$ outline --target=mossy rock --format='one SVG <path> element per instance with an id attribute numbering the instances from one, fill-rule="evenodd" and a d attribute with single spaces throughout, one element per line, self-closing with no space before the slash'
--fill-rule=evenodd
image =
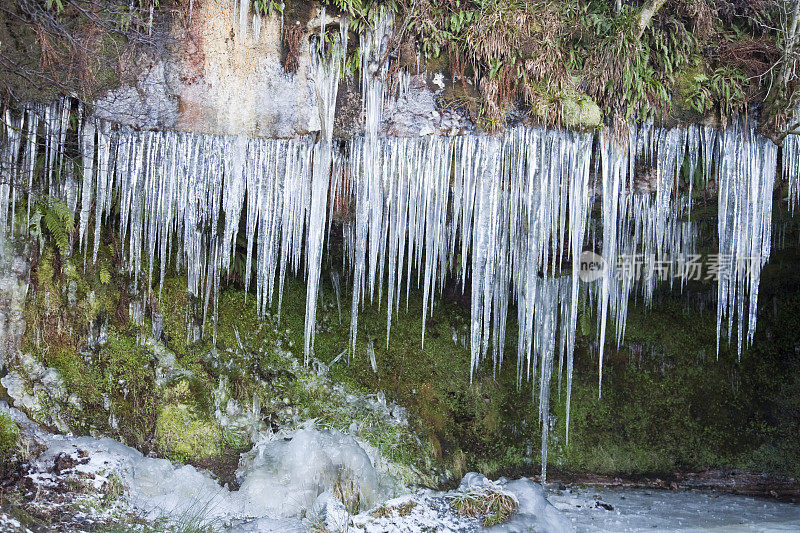
<path id="1" fill-rule="evenodd" d="M 0 413 L 0 462 L 5 463 L 16 451 L 19 438 L 19 429 L 17 425 L 11 417 L 4 413 Z"/>
<path id="2" fill-rule="evenodd" d="M 586 94 L 575 91 L 569 91 L 561 97 L 561 107 L 562 119 L 564 126 L 571 128 L 582 129 L 593 129 L 599 127 L 602 122 L 602 113 L 600 107 Z"/>
<path id="3" fill-rule="evenodd" d="M 170 459 L 179 462 L 201 461 L 216 457 L 223 453 L 223 446 L 224 442 L 222 431 L 218 424 L 208 416 L 190 405 L 182 403 L 171 403 L 159 407 L 155 428 L 156 444 L 160 452 Z"/>
<path id="4" fill-rule="evenodd" d="M 670 104 L 669 113 L 665 120 L 665 126 L 671 127 L 682 124 L 701 122 L 716 122 L 715 116 L 707 116 L 711 109 L 706 109 L 707 113 L 702 113 L 692 107 L 692 98 L 696 88 L 709 78 L 709 70 L 705 64 L 699 63 L 686 68 L 675 74 L 673 87 L 674 91 Z"/>

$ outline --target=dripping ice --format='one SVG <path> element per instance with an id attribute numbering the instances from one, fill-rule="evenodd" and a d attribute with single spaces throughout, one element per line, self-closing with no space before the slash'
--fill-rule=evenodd
<path id="1" fill-rule="evenodd" d="M 653 261 L 695 253 L 698 229 L 686 220 L 692 203 L 675 200 L 676 175 L 685 156 L 701 181 L 719 180 L 719 251 L 735 258 L 718 287 L 718 337 L 736 335 L 738 353 L 754 339 L 760 269 L 770 256 L 772 195 L 778 148 L 742 121 L 720 131 L 705 125 L 670 130 L 645 124 L 622 135 L 606 130 L 599 134 L 594 155 L 595 135 L 517 126 L 498 136 L 387 138 L 380 135 L 382 109 L 389 96 L 381 61 L 392 20 L 386 16 L 363 39 L 362 87 L 366 120 L 365 135 L 340 146 L 332 137 L 333 112 L 347 30 L 344 23 L 333 46 L 319 48 L 312 67 L 322 128 L 319 138 L 267 139 L 134 130 L 89 117 L 72 99 L 62 99 L 49 106 L 29 104 L 18 117 L 6 110 L 2 127 L 0 199 L 2 234 L 12 229 L 19 201 L 27 195 L 27 218 L 31 215 L 33 192 L 62 198 L 77 216 L 77 247 L 88 262 L 97 260 L 102 227 L 117 202 L 126 268 L 149 290 L 159 291 L 168 261 L 187 272 L 187 290 L 202 300 L 206 321 L 214 325 L 221 278 L 229 273 L 242 217 L 246 234 L 245 284 L 263 313 L 280 306 L 286 275 L 306 275 L 308 291 L 303 352 L 312 353 L 323 251 L 337 202 L 355 204 L 355 221 L 345 222 L 343 275 L 330 273 L 334 288 L 350 273 L 353 284 L 350 355 L 357 357 L 358 310 L 367 300 L 386 309 L 388 344 L 393 320 L 413 287 L 423 294 L 423 317 L 427 317 L 448 279 L 471 291 L 470 372 L 474 375 L 488 357 L 495 372 L 503 362 L 508 311 L 516 304 L 518 325 L 517 383 L 532 383 L 543 435 L 542 462 L 546 466 L 551 375 L 566 373 L 567 433 L 579 299 L 596 302 L 600 347 L 606 346 L 606 330 L 613 325 L 617 346 L 622 342 L 630 297 L 651 303 L 656 282 L 675 282 L 658 274 Z M 596 193 L 601 193 L 602 255 L 608 272 L 586 289 L 579 278 L 581 252 L 585 249 L 590 209 Z M 649 258 L 641 282 L 616 277 L 618 256 L 635 254 Z M 633 169 L 640 160 L 655 169 L 655 191 L 638 191 Z M 78 115 L 79 162 L 66 156 L 64 147 L 72 112 Z M 798 149 L 787 140 L 782 164 L 796 191 Z M 35 181 L 37 153 L 46 156 L 41 180 Z M 366 356 L 376 369 L 375 345 L 367 344 Z M 592 182 L 593 156 L 600 172 Z"/>

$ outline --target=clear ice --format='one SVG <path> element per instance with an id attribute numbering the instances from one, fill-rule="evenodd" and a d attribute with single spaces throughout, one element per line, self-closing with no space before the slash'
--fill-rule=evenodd
<path id="1" fill-rule="evenodd" d="M 628 306 L 633 296 L 650 305 L 657 283 L 678 284 L 661 266 L 666 260 L 686 264 L 696 252 L 699 229 L 690 219 L 692 186 L 716 181 L 719 192 L 718 339 L 735 334 L 738 354 L 754 340 L 760 271 L 770 254 L 772 195 L 778 162 L 778 147 L 755 131 L 754 124 L 736 120 L 726 130 L 702 126 L 668 129 L 644 123 L 621 133 L 606 129 L 597 134 L 517 126 L 499 135 L 382 137 L 383 109 L 392 98 L 385 56 L 393 20 L 383 15 L 361 41 L 361 76 L 366 134 L 344 142 L 333 138 L 333 119 L 347 36 L 346 22 L 332 41 L 317 38 L 311 67 L 321 124 L 320 135 L 286 139 L 260 139 L 166 131 L 138 131 L 88 116 L 80 104 L 66 97 L 49 105 L 29 104 L 18 113 L 4 112 L 0 148 L 0 232 L 4 236 L 21 218 L 15 210 L 24 209 L 29 220 L 37 196 L 60 197 L 75 214 L 78 226 L 76 247 L 87 261 L 96 261 L 104 225 L 113 223 L 122 236 L 124 266 L 147 291 L 160 291 L 168 263 L 187 272 L 187 291 L 203 301 L 204 323 L 214 326 L 221 279 L 231 273 L 240 225 L 245 234 L 245 283 L 263 314 L 280 303 L 287 274 L 307 277 L 304 355 L 312 355 L 324 247 L 337 208 L 351 205 L 356 216 L 343 222 L 343 264 L 329 274 L 339 307 L 341 280 L 353 279 L 349 355 L 357 356 L 358 311 L 366 301 L 386 308 L 387 347 L 393 319 L 413 287 L 422 293 L 423 326 L 448 281 L 470 291 L 472 320 L 469 331 L 472 376 L 490 356 L 493 372 L 503 363 L 509 308 L 517 309 L 517 384 L 531 383 L 542 430 L 543 481 L 546 473 L 551 381 L 566 376 L 567 438 L 575 340 L 579 307 L 596 306 L 601 383 L 607 331 L 613 327 L 617 347 L 623 340 Z M 782 172 L 790 184 L 790 202 L 797 201 L 800 147 L 796 136 L 788 136 L 783 147 Z M 580 281 L 580 254 L 588 248 L 601 253 L 606 274 L 592 284 Z M 641 257 L 639 276 L 626 276 L 620 257 Z M 601 215 L 596 224 L 589 216 L 598 195 Z M 378 368 L 372 340 L 366 347 L 371 367 Z M 682 171 L 690 177 L 681 191 Z"/>

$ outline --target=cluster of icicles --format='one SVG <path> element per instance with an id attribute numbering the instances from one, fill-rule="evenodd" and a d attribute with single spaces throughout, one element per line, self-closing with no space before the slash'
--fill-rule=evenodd
<path id="1" fill-rule="evenodd" d="M 188 273 L 188 291 L 202 299 L 209 323 L 214 323 L 221 278 L 231 269 L 242 218 L 246 245 L 245 284 L 254 279 L 258 308 L 263 312 L 280 305 L 286 273 L 307 276 L 305 355 L 312 354 L 323 249 L 335 219 L 343 218 L 344 264 L 353 281 L 350 353 L 357 356 L 358 312 L 365 300 L 386 306 L 388 344 L 392 318 L 413 285 L 422 291 L 425 318 L 450 277 L 471 293 L 472 317 L 470 331 L 471 373 L 490 353 L 495 368 L 502 363 L 509 306 L 516 303 L 519 331 L 517 360 L 518 382 L 529 379 L 538 398 L 543 435 L 542 462 L 546 466 L 550 387 L 554 366 L 566 374 L 567 436 L 575 334 L 579 311 L 588 304 L 597 306 L 599 345 L 604 346 L 608 322 L 615 325 L 617 345 L 623 338 L 628 300 L 638 286 L 646 303 L 652 300 L 655 283 L 668 279 L 653 263 L 694 254 L 698 228 L 685 220 L 692 204 L 675 189 L 683 162 L 688 159 L 689 175 L 715 182 L 719 193 L 719 252 L 733 258 L 721 266 L 718 294 L 718 331 L 727 320 L 727 334 L 737 330 L 739 351 L 754 338 L 759 274 L 770 253 L 772 193 L 777 165 L 777 147 L 740 121 L 724 130 L 703 126 L 669 129 L 645 125 L 615 137 L 608 129 L 596 134 L 518 127 L 496 136 L 381 138 L 378 133 L 386 87 L 375 77 L 387 25 L 362 40 L 366 135 L 346 142 L 334 141 L 331 134 L 340 68 L 336 57 L 346 46 L 346 25 L 332 49 L 313 64 L 323 132 L 317 138 L 257 139 L 159 131 L 137 131 L 84 116 L 81 107 L 67 98 L 49 106 L 29 105 L 19 117 L 5 113 L 1 149 L 0 230 L 12 230 L 20 200 L 27 198 L 27 213 L 36 194 L 62 198 L 77 216 L 79 229 L 77 246 L 88 260 L 96 260 L 102 226 L 113 222 L 125 241 L 124 262 L 134 277 L 156 292 L 169 262 Z M 585 247 L 599 250 L 605 262 L 605 276 L 590 284 L 579 281 L 580 257 Z M 643 254 L 646 274 L 637 279 L 617 275 L 618 256 Z M 641 163 L 655 170 L 655 193 L 637 194 L 633 169 Z M 591 206 L 601 194 L 602 220 L 590 226 Z"/>

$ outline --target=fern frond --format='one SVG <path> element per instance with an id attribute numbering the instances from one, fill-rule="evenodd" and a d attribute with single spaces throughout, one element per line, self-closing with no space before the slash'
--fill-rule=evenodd
<path id="1" fill-rule="evenodd" d="M 107 285 L 110 282 L 111 278 L 111 274 L 108 268 L 105 265 L 100 268 L 99 273 L 99 277 L 100 281 L 103 285 Z"/>
<path id="2" fill-rule="evenodd" d="M 70 246 L 70 236 L 75 230 L 74 215 L 63 200 L 51 197 L 45 197 L 37 202 L 29 224 L 31 233 L 38 236 L 43 246 L 46 235 L 52 241 L 62 255 L 68 255 Z"/>

